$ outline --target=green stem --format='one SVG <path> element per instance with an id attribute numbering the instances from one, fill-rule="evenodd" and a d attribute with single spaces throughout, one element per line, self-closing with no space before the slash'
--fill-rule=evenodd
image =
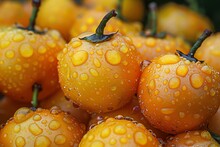
<path id="1" fill-rule="evenodd" d="M 39 93 L 42 89 L 41 85 L 36 83 L 33 85 L 33 93 L 32 100 L 32 104 L 34 108 L 37 108 L 38 102 L 38 95 Z"/>
<path id="2" fill-rule="evenodd" d="M 39 9 L 39 8 L 41 4 L 41 0 L 32 0 L 33 10 L 32 9 L 32 14 L 30 19 L 29 26 L 26 28 L 31 31 L 35 31 L 34 26 L 35 28 L 36 19 Z"/>
<path id="3" fill-rule="evenodd" d="M 108 14 L 106 14 L 100 23 L 96 30 L 96 33 L 92 35 L 81 38 L 78 39 L 89 41 L 87 42 L 97 43 L 106 41 L 110 39 L 111 39 L 111 37 L 115 35 L 118 32 L 116 32 L 109 34 L 104 34 L 104 31 L 106 24 L 109 20 L 110 19 L 113 17 L 115 17 L 117 14 L 115 10 L 110 11 Z"/>
<path id="4" fill-rule="evenodd" d="M 205 30 L 203 33 L 196 42 L 190 50 L 190 53 L 189 51 L 188 56 L 192 57 L 193 58 L 197 50 L 201 45 L 205 39 L 211 35 L 213 33 L 209 30 Z"/>
<path id="5" fill-rule="evenodd" d="M 115 10 L 110 11 L 107 15 L 106 14 L 100 23 L 96 30 L 96 34 L 99 35 L 103 35 L 104 34 L 104 30 L 106 26 L 106 24 L 111 18 L 116 16 L 117 14 Z"/>
<path id="6" fill-rule="evenodd" d="M 183 57 L 188 60 L 192 62 L 192 61 L 195 62 L 199 61 L 199 60 L 194 57 L 195 54 L 197 50 L 201 45 L 205 39 L 211 35 L 213 33 L 209 30 L 205 30 L 203 33 L 196 42 L 190 50 L 190 51 L 187 55 L 178 50 L 177 51 L 178 54 L 182 57 Z M 204 62 L 202 61 L 200 61 L 200 62 Z"/>
<path id="7" fill-rule="evenodd" d="M 151 2 L 149 5 L 149 8 L 150 12 L 148 18 L 148 29 L 150 29 L 151 33 L 150 35 L 152 36 L 156 36 L 157 32 L 157 13 L 156 15 L 157 4 L 155 2 Z"/>

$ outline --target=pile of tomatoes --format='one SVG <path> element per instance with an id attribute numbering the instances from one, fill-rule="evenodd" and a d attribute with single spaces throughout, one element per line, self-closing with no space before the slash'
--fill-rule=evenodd
<path id="1" fill-rule="evenodd" d="M 168 147 L 187 146 L 202 146 L 219 147 L 220 135 L 220 67 L 218 63 L 220 56 L 220 37 L 218 33 L 212 34 L 213 26 L 209 19 L 185 6 L 173 3 L 169 3 L 158 8 L 156 4 L 143 0 L 86 0 L 82 1 L 64 0 L 44 0 L 10 1 L 0 1 L 0 124 L 0 147 L 7 147 L 14 146 L 19 147 L 32 146 L 39 147 L 60 146 L 101 147 L 110 146 L 153 147 L 164 146 Z"/>

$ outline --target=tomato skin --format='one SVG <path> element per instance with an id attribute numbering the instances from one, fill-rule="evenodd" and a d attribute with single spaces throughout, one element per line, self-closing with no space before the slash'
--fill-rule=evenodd
<path id="1" fill-rule="evenodd" d="M 91 115 L 91 119 L 89 123 L 89 127 L 87 128 L 90 128 L 99 123 L 101 123 L 98 121 L 103 121 L 107 119 L 107 118 L 124 117 L 132 119 L 137 122 L 142 124 L 147 128 L 145 129 L 151 130 L 151 133 L 154 134 L 155 137 L 158 138 L 165 140 L 169 135 L 169 134 L 163 132 L 153 127 L 152 126 L 147 120 L 141 112 L 141 110 L 139 105 L 138 98 L 137 97 L 133 97 L 132 100 L 128 104 L 121 108 L 114 111 L 109 112 L 105 113 L 101 113 L 97 114 L 96 113 Z"/>
<path id="2" fill-rule="evenodd" d="M 214 116 L 210 119 L 208 125 L 208 129 L 219 136 L 220 136 L 220 126 L 219 128 L 220 120 L 220 106 L 217 112 L 216 112 Z"/>
<path id="3" fill-rule="evenodd" d="M 219 63 L 220 56 L 219 55 L 220 51 L 219 47 L 220 43 L 219 44 L 220 37 L 220 33 L 217 33 L 213 35 L 206 39 L 203 43 L 199 48 L 195 55 L 195 57 L 206 62 L 209 65 L 213 67 L 219 72 L 220 72 L 220 68 Z"/>
<path id="4" fill-rule="evenodd" d="M 145 146 L 154 147 L 158 147 L 160 144 L 158 140 L 141 124 L 140 123 L 136 124 L 131 121 L 121 119 L 119 120 L 112 118 L 108 118 L 106 121 L 96 126 L 87 132 L 83 137 L 79 145 L 79 147 L 98 146 L 113 146 L 128 147 L 126 146 L 133 147 L 137 146 L 140 147 L 147 147 Z"/>
<path id="5" fill-rule="evenodd" d="M 39 100 L 43 99 L 48 96 L 54 93 L 59 87 L 58 83 L 57 62 L 56 57 L 59 51 L 64 47 L 65 43 L 60 34 L 56 30 L 51 30 L 42 35 L 40 34 L 35 34 L 34 32 L 20 29 L 13 27 L 8 27 L 0 29 L 0 37 L 1 41 L 0 52 L 0 91 L 7 96 L 15 100 L 23 102 L 31 102 L 32 94 L 32 86 L 36 83 L 41 85 L 42 90 L 39 94 Z"/>
<path id="6" fill-rule="evenodd" d="M 78 39 L 88 34 L 85 34 L 76 38 L 73 38 L 63 51 L 58 58 L 59 61 L 58 66 L 60 84 L 62 89 L 67 97 L 71 99 L 78 105 L 82 108 L 92 112 L 105 112 L 112 111 L 121 107 L 130 101 L 134 94 L 136 93 L 140 74 L 140 63 L 138 60 L 138 55 L 134 46 L 130 38 L 120 35 L 122 34 L 117 33 L 109 40 L 105 42 L 99 43 L 90 43 L 86 41 Z"/>
<path id="7" fill-rule="evenodd" d="M 145 68 L 141 77 L 138 92 L 139 100 L 142 111 L 145 116 L 149 121 L 152 125 L 161 130 L 168 133 L 175 134 L 190 130 L 195 129 L 199 127 L 209 119 L 217 110 L 220 103 L 218 82 L 219 84 L 219 73 L 215 71 L 212 67 L 208 66 L 204 63 L 197 63 L 191 62 L 185 59 L 175 55 L 169 54 L 155 58 L 149 66 Z"/>
<path id="8" fill-rule="evenodd" d="M 209 146 L 218 147 L 219 145 L 211 136 L 209 132 L 205 130 L 199 130 L 197 131 L 192 131 L 180 134 L 177 135 L 168 139 L 168 143 L 164 146 L 167 147 L 179 146 L 183 147 L 204 146 Z"/>
<path id="9" fill-rule="evenodd" d="M 55 29 L 59 31 L 65 39 L 65 40 L 69 41 L 70 40 L 70 36 L 69 35 L 70 29 L 73 23 L 75 22 L 76 16 L 75 9 L 77 12 L 77 8 L 71 0 L 43 0 L 42 3 L 36 19 L 36 24 L 42 28 Z"/>
<path id="10" fill-rule="evenodd" d="M 32 146 L 36 147 L 49 146 L 73 146 L 74 144 L 78 145 L 85 132 L 85 125 L 81 124 L 73 117 L 56 107 L 51 108 L 50 110 L 38 108 L 35 112 L 26 107 L 22 107 L 16 111 L 13 118 L 8 121 L 5 125 L 0 131 L 0 147 L 17 146 Z"/>
<path id="11" fill-rule="evenodd" d="M 50 96 L 47 98 L 41 101 L 40 100 L 39 107 L 46 109 L 49 109 L 54 106 L 58 106 L 59 107 L 64 111 L 69 113 L 73 116 L 80 122 L 86 124 L 88 123 L 90 117 L 88 113 L 84 110 L 80 109 L 79 107 L 74 105 L 71 100 L 67 99 L 64 94 L 62 90 L 60 88 L 54 95 Z"/>
<path id="12" fill-rule="evenodd" d="M 213 30 L 213 26 L 209 19 L 191 10 L 190 9 L 183 5 L 179 5 L 175 3 L 168 3 L 160 8 L 158 11 L 158 30 L 161 32 L 165 31 L 177 36 L 180 36 L 188 40 L 193 42 L 197 40 L 197 39 L 202 33 L 205 29 Z"/>
<path id="13" fill-rule="evenodd" d="M 175 53 L 177 49 L 178 50 L 183 51 L 181 52 L 186 53 L 188 52 L 190 47 L 188 43 L 185 42 L 182 38 L 178 37 L 174 37 L 170 35 L 167 35 L 163 38 L 150 37 L 146 37 L 134 35 L 131 37 L 133 41 L 135 46 L 136 46 L 137 50 L 140 54 L 143 60 L 151 60 L 156 57 L 169 53 Z"/>

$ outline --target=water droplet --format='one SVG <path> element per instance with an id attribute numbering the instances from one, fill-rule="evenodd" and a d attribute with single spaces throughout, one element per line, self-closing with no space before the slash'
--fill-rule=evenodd
<path id="1" fill-rule="evenodd" d="M 216 93 L 214 89 L 211 89 L 210 91 L 210 95 L 213 96 L 215 96 Z"/>
<path id="2" fill-rule="evenodd" d="M 155 88 L 155 80 L 151 80 L 149 84 L 149 88 L 152 90 L 156 89 Z"/>
<path id="3" fill-rule="evenodd" d="M 77 78 L 78 77 L 78 73 L 77 72 L 73 72 L 73 78 Z"/>
<path id="4" fill-rule="evenodd" d="M 102 138 L 105 138 L 109 136 L 110 134 L 110 129 L 108 128 L 104 128 L 106 129 L 102 130 L 101 135 Z"/>
<path id="5" fill-rule="evenodd" d="M 19 109 L 15 112 L 14 117 L 14 121 L 18 123 L 20 123 L 26 120 L 31 117 L 32 113 L 31 112 L 33 111 L 28 108 L 24 107 Z"/>
<path id="6" fill-rule="evenodd" d="M 173 113 L 174 111 L 174 109 L 172 108 L 162 108 L 161 111 L 161 113 L 168 115 Z"/>
<path id="7" fill-rule="evenodd" d="M 134 136 L 134 139 L 137 144 L 142 145 L 146 145 L 147 143 L 147 137 L 144 133 L 140 132 L 136 132 Z"/>
<path id="8" fill-rule="evenodd" d="M 124 137 L 122 137 L 121 136 L 120 141 L 122 144 L 126 144 L 128 140 Z"/>
<path id="9" fill-rule="evenodd" d="M 103 51 L 100 49 L 95 52 L 99 55 L 103 55 Z"/>
<path id="10" fill-rule="evenodd" d="M 111 145 L 115 145 L 117 141 L 115 140 L 117 139 L 112 138 L 112 140 L 111 138 L 109 142 L 110 144 Z"/>
<path id="11" fill-rule="evenodd" d="M 72 60 L 73 65 L 77 66 L 81 65 L 87 61 L 88 57 L 88 53 L 85 51 L 79 51 L 75 53 L 74 52 L 74 56 L 73 54 L 71 61 Z"/>
<path id="12" fill-rule="evenodd" d="M 179 116 L 180 118 L 184 118 L 185 117 L 185 113 L 183 112 L 179 112 Z"/>
<path id="13" fill-rule="evenodd" d="M 41 46 L 38 48 L 38 52 L 41 54 L 47 53 L 46 52 L 47 50 L 45 46 Z"/>
<path id="14" fill-rule="evenodd" d="M 77 40 L 77 41 L 72 42 L 71 46 L 74 48 L 80 47 L 82 44 L 82 42 Z"/>
<path id="15" fill-rule="evenodd" d="M 5 56 L 10 59 L 14 58 L 15 53 L 13 52 L 15 51 L 9 50 L 5 53 Z"/>
<path id="16" fill-rule="evenodd" d="M 127 53 L 128 51 L 128 47 L 125 45 L 124 45 L 120 47 L 120 51 L 123 53 Z"/>
<path id="17" fill-rule="evenodd" d="M 116 91 L 117 89 L 116 85 L 115 87 L 114 85 L 111 89 L 111 91 Z"/>
<path id="18" fill-rule="evenodd" d="M 188 72 L 188 67 L 185 65 L 182 65 L 178 66 L 176 70 L 176 74 L 179 76 L 183 76 L 182 77 L 186 76 L 186 75 Z"/>
<path id="19" fill-rule="evenodd" d="M 54 41 L 50 40 L 51 41 L 47 41 L 47 45 L 51 48 L 52 48 L 56 47 L 56 43 L 55 45 Z"/>
<path id="20" fill-rule="evenodd" d="M 100 74 L 94 69 L 90 69 L 91 76 L 92 74 L 95 78 L 96 77 Z"/>
<path id="21" fill-rule="evenodd" d="M 180 61 L 180 58 L 178 56 L 170 54 L 162 56 L 158 59 L 158 63 L 164 65 L 170 64 L 174 64 Z"/>
<path id="22" fill-rule="evenodd" d="M 184 85 L 183 87 L 182 87 L 183 92 L 184 91 L 188 88 Z"/>
<path id="23" fill-rule="evenodd" d="M 23 66 L 17 64 L 16 63 L 15 68 L 17 71 L 21 71 L 22 67 Z"/>
<path id="24" fill-rule="evenodd" d="M 64 135 L 60 134 L 56 136 L 54 142 L 59 145 L 61 145 L 65 143 L 66 141 L 66 137 Z"/>
<path id="25" fill-rule="evenodd" d="M 26 143 L 25 139 L 23 137 L 19 136 L 18 136 L 15 141 L 16 147 L 24 147 Z"/>
<path id="26" fill-rule="evenodd" d="M 116 65 L 120 63 L 121 61 L 121 57 L 119 52 L 114 50 L 110 50 L 112 51 L 107 51 L 105 57 L 107 62 L 112 65 Z"/>
<path id="27" fill-rule="evenodd" d="M 114 78 L 116 79 L 120 76 L 118 74 L 114 74 Z"/>
<path id="28" fill-rule="evenodd" d="M 176 91 L 175 93 L 174 91 L 174 96 L 176 97 L 180 96 L 180 91 Z"/>
<path id="29" fill-rule="evenodd" d="M 174 77 L 170 79 L 169 82 L 169 86 L 171 89 L 175 89 L 179 87 L 180 85 L 180 79 L 178 77 Z"/>
<path id="30" fill-rule="evenodd" d="M 89 25 L 92 25 L 95 21 L 96 20 L 92 17 L 90 17 L 86 19 L 86 23 Z"/>
<path id="31" fill-rule="evenodd" d="M 25 37 L 24 36 L 24 35 L 18 33 L 14 35 L 13 40 L 13 41 L 18 42 L 23 41 Z"/>
<path id="32" fill-rule="evenodd" d="M 166 68 L 165 71 L 166 74 L 169 74 L 170 73 L 170 69 L 168 68 Z"/>
<path id="33" fill-rule="evenodd" d="M 99 59 L 95 58 L 93 61 L 93 63 L 96 67 L 100 68 L 98 67 L 101 67 L 101 63 L 100 63 Z"/>
<path id="34" fill-rule="evenodd" d="M 117 40 L 113 40 L 112 43 L 113 46 L 116 47 L 118 46 L 118 44 Z"/>
<path id="35" fill-rule="evenodd" d="M 207 140 L 210 140 L 211 138 L 211 136 L 209 132 L 207 131 L 202 131 L 201 133 L 201 137 Z"/>
<path id="36" fill-rule="evenodd" d="M 33 123 L 29 125 L 29 130 L 32 134 L 36 136 L 42 133 L 44 131 L 35 123 Z"/>
<path id="37" fill-rule="evenodd" d="M 95 141 L 92 143 L 90 147 L 104 147 L 106 145 L 101 141 L 97 141 L 99 140 Z"/>
<path id="38" fill-rule="evenodd" d="M 203 72 L 209 75 L 212 73 L 212 69 L 208 66 L 206 65 L 201 68 L 202 72 Z"/>
<path id="39" fill-rule="evenodd" d="M 89 141 L 92 141 L 94 139 L 94 135 L 89 135 L 88 138 Z"/>
<path id="40" fill-rule="evenodd" d="M 51 143 L 50 139 L 48 137 L 44 136 L 38 136 L 35 141 L 34 143 L 34 147 L 49 147 Z"/>
<path id="41" fill-rule="evenodd" d="M 31 57 L 33 55 L 34 51 L 31 45 L 27 44 L 22 44 L 19 49 L 21 56 L 27 58 Z"/>
<path id="42" fill-rule="evenodd" d="M 85 81 L 89 78 L 87 74 L 85 73 L 84 73 L 80 75 L 80 79 L 84 81 Z"/>
<path id="43" fill-rule="evenodd" d="M 192 86 L 192 87 L 197 88 L 199 88 L 203 85 L 204 81 L 203 77 L 199 74 L 193 74 L 193 76 L 192 74 L 190 78 L 190 82 Z"/>
<path id="44" fill-rule="evenodd" d="M 192 140 L 186 140 L 185 145 L 189 146 L 193 146 L 194 145 L 194 141 Z"/>
<path id="45" fill-rule="evenodd" d="M 2 50 L 3 49 L 9 46 L 10 45 L 10 41 L 3 40 L 0 42 L 0 46 Z"/>
<path id="46" fill-rule="evenodd" d="M 52 120 L 49 124 L 49 128 L 53 130 L 57 130 L 61 125 L 58 121 L 54 120 Z"/>
<path id="47" fill-rule="evenodd" d="M 200 115 L 199 114 L 195 114 L 192 116 L 196 119 L 199 119 L 200 117 Z"/>
<path id="48" fill-rule="evenodd" d="M 150 37 L 146 39 L 146 45 L 149 47 L 154 47 L 156 44 L 156 39 L 155 39 L 151 37 Z"/>
<path id="49" fill-rule="evenodd" d="M 114 132 L 119 135 L 122 135 L 126 133 L 126 128 L 123 126 L 119 125 L 114 128 Z"/>
<path id="50" fill-rule="evenodd" d="M 20 132 L 21 127 L 20 127 L 19 123 L 18 125 L 15 125 L 14 128 L 14 132 L 16 133 Z"/>

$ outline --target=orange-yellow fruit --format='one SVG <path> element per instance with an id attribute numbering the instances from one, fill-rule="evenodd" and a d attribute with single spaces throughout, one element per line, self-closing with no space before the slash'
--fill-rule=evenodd
<path id="1" fill-rule="evenodd" d="M 101 121 L 103 121 L 109 118 L 114 117 L 112 118 L 119 117 L 123 117 L 129 120 L 133 120 L 134 121 L 143 124 L 149 131 L 150 129 L 152 134 L 153 133 L 155 137 L 162 139 L 167 139 L 165 138 L 169 135 L 153 127 L 152 126 L 143 115 L 141 112 L 141 111 L 137 97 L 133 97 L 130 103 L 129 103 L 123 107 L 117 110 L 110 112 L 105 113 L 93 114 L 91 119 L 89 123 L 89 127 L 87 128 L 91 128 L 92 127 Z"/>
<path id="2" fill-rule="evenodd" d="M 84 14 L 80 16 L 78 16 L 77 20 L 73 25 L 70 32 L 71 36 L 72 37 L 76 37 L 81 34 L 87 32 L 94 32 L 104 16 L 105 16 L 106 12 L 97 11 L 91 10 L 84 12 Z M 125 23 L 122 21 L 116 18 L 112 18 L 111 21 L 108 22 L 105 28 L 105 33 L 110 33 L 119 31 L 122 35 L 129 35 L 138 34 L 141 30 L 141 24 L 139 23 Z"/>
<path id="3" fill-rule="evenodd" d="M 119 33 L 116 33 L 110 40 L 100 43 L 91 43 L 84 40 L 80 40 L 81 37 L 87 36 L 87 33 L 72 39 L 66 46 L 63 51 L 58 57 L 59 62 L 58 67 L 60 84 L 63 91 L 66 96 L 74 101 L 78 105 L 82 108 L 92 112 L 105 112 L 112 111 L 121 107 L 130 101 L 135 93 L 137 89 L 138 81 L 140 74 L 140 64 L 138 60 L 138 55 L 136 50 L 130 38 L 123 36 Z"/>
<path id="4" fill-rule="evenodd" d="M 65 43 L 61 36 L 57 31 L 53 30 L 49 31 L 44 34 L 37 34 L 31 31 L 23 30 L 9 27 L 7 28 L 0 29 L 0 85 L 0 91 L 4 93 L 7 96 L 16 100 L 26 102 L 30 102 L 32 97 L 32 88 L 33 84 L 37 83 L 42 86 L 42 90 L 39 94 L 39 99 L 42 99 L 54 93 L 59 87 L 58 81 L 57 66 L 57 61 L 56 57 L 58 52 L 64 47 Z"/>
<path id="5" fill-rule="evenodd" d="M 213 67 L 219 72 L 220 72 L 219 59 L 220 61 L 220 47 L 219 49 L 220 41 L 220 33 L 216 33 L 215 35 L 211 36 L 205 40 L 198 50 L 195 55 L 198 59 L 203 60 L 209 65 Z"/>
<path id="6" fill-rule="evenodd" d="M 22 4 L 18 3 L 20 2 L 12 1 L 4 1 L 0 3 L 0 25 L 9 26 L 10 26 L 16 23 L 21 24 L 25 26 L 27 26 L 29 22 L 29 14 L 25 11 L 24 10 Z"/>
<path id="7" fill-rule="evenodd" d="M 214 133 L 220 136 L 220 126 L 219 128 L 220 120 L 220 106 L 218 110 L 216 113 L 209 121 L 208 125 L 208 129 Z"/>
<path id="8" fill-rule="evenodd" d="M 117 9 L 117 6 L 118 0 L 84 0 L 83 3 L 84 5 L 90 8 L 92 8 L 96 10 L 103 11 L 111 11 L 113 9 Z"/>
<path id="9" fill-rule="evenodd" d="M 190 61 L 173 54 L 168 54 L 155 58 L 149 66 L 145 68 L 141 77 L 139 86 L 138 95 L 140 99 L 140 105 L 143 113 L 152 125 L 161 130 L 165 132 L 175 134 L 190 130 L 197 128 L 205 122 L 212 116 L 214 115 L 218 108 L 220 103 L 219 94 L 219 73 L 209 66 L 204 63 L 197 62 L 197 63 Z"/>
<path id="10" fill-rule="evenodd" d="M 61 32 L 61 33 L 66 40 L 69 40 L 69 35 L 70 29 L 72 25 L 75 21 L 76 14 L 74 13 L 76 8 L 76 7 L 72 1 L 73 0 L 43 0 L 39 12 L 37 16 L 36 23 L 37 25 L 43 28 L 55 29 Z"/>
<path id="11" fill-rule="evenodd" d="M 194 146 L 203 147 L 219 147 L 220 145 L 213 139 L 208 131 L 204 130 L 200 130 L 198 131 L 192 131 L 180 134 L 177 135 L 168 139 L 168 143 L 164 146 L 167 147 L 185 147 L 196 147 Z"/>
<path id="12" fill-rule="evenodd" d="M 62 91 L 63 90 L 58 90 L 55 94 L 40 102 L 39 106 L 42 108 L 49 109 L 54 106 L 58 106 L 59 107 L 64 111 L 69 113 L 73 116 L 80 122 L 87 124 L 89 120 L 89 115 L 86 111 L 81 109 L 76 105 L 69 99 L 66 97 Z"/>
<path id="13" fill-rule="evenodd" d="M 159 147 L 159 143 L 157 139 L 141 124 L 136 124 L 131 121 L 125 120 L 118 120 L 113 118 L 109 118 L 104 122 L 96 126 L 87 132 L 87 134 L 83 136 L 83 138 L 80 143 L 79 147 L 89 147 L 87 146 L 94 147 L 115 146 L 126 147 L 130 146 L 132 147 L 137 146 L 142 147 L 140 146 Z"/>
<path id="14" fill-rule="evenodd" d="M 4 96 L 4 97 L 0 99 L 0 124 L 5 123 L 9 118 L 13 117 L 13 115 L 16 111 L 18 109 L 21 107 L 27 107 L 31 105 L 29 104 L 21 103 L 13 100 L 9 98 Z"/>
<path id="15" fill-rule="evenodd" d="M 188 43 L 184 42 L 184 41 L 182 38 L 178 37 L 173 37 L 169 35 L 166 35 L 166 37 L 161 39 L 162 38 L 146 37 L 136 36 L 132 36 L 132 40 L 133 40 L 135 47 L 136 45 L 137 50 L 140 54 L 143 60 L 151 60 L 156 57 L 169 53 L 175 53 L 177 49 L 178 50 L 182 51 L 184 53 L 188 53 L 190 47 Z"/>
<path id="16" fill-rule="evenodd" d="M 145 10 L 144 2 L 141 0 L 122 0 L 121 7 L 121 14 L 124 19 L 130 21 L 141 21 L 143 19 L 145 11 L 144 8 Z"/>
<path id="17" fill-rule="evenodd" d="M 60 146 L 74 146 L 78 145 L 80 141 L 83 136 L 85 130 L 85 126 L 77 122 L 76 119 L 65 113 L 59 109 L 55 107 L 50 110 L 42 109 L 39 108 L 35 111 L 33 111 L 28 108 L 23 107 L 23 108 L 18 109 L 14 115 L 13 119 L 10 119 L 0 131 L 0 146 L 3 147 L 15 146 L 19 147 L 28 146 L 37 147 Z"/>
<path id="18" fill-rule="evenodd" d="M 160 8 L 158 12 L 158 29 L 161 33 L 163 31 L 168 32 L 177 36 L 181 36 L 190 41 L 196 41 L 197 39 L 202 33 L 205 29 L 212 29 L 213 27 L 210 21 L 207 17 L 201 15 L 191 10 L 185 6 L 176 4 L 174 3 L 168 3 Z"/>

